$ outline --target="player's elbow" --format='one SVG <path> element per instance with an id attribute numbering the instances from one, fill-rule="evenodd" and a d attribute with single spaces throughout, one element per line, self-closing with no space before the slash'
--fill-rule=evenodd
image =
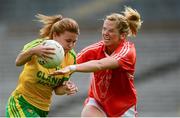
<path id="1" fill-rule="evenodd" d="M 16 66 L 21 66 L 22 65 L 20 61 L 17 59 L 15 61 Z"/>
<path id="2" fill-rule="evenodd" d="M 62 95 L 66 94 L 65 89 L 64 90 L 63 86 L 58 86 L 60 87 L 57 87 L 54 89 L 54 93 L 57 95 Z"/>
<path id="3" fill-rule="evenodd" d="M 97 69 L 100 70 L 110 69 L 114 69 L 119 67 L 119 65 L 117 61 L 117 60 L 114 59 L 109 57 L 110 58 L 105 58 L 97 61 L 96 66 Z"/>
<path id="4" fill-rule="evenodd" d="M 26 62 L 21 60 L 17 58 L 15 61 L 16 66 L 21 66 L 25 64 Z"/>
<path id="5" fill-rule="evenodd" d="M 96 65 L 95 63 L 96 67 L 96 69 L 99 71 L 105 69 L 104 66 L 104 64 L 103 63 L 98 61 Z"/>

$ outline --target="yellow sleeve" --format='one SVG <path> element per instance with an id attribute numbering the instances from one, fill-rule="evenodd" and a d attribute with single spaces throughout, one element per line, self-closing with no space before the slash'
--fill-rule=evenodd
<path id="1" fill-rule="evenodd" d="M 36 39 L 30 42 L 25 45 L 22 51 L 26 51 L 32 48 L 37 46 L 43 42 L 43 39 Z"/>

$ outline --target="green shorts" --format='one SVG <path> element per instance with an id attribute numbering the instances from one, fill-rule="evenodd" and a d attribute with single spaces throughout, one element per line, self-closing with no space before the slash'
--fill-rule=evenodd
<path id="1" fill-rule="evenodd" d="M 48 115 L 48 111 L 44 111 L 37 108 L 32 105 L 26 101 L 23 97 L 24 96 L 19 95 L 21 96 L 16 97 L 12 96 L 11 95 L 6 106 L 6 117 L 46 117 Z"/>

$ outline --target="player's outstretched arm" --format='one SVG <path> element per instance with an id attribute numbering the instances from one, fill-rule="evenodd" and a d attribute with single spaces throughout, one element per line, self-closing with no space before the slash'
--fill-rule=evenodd
<path id="1" fill-rule="evenodd" d="M 84 63 L 73 65 L 68 66 L 62 69 L 55 71 L 52 73 L 50 74 L 53 75 L 61 75 L 71 72 L 71 73 L 74 72 L 85 72 L 85 73 L 89 72 L 93 72 L 101 70 L 109 69 L 113 69 L 119 67 L 118 61 L 111 57 L 106 57 L 108 58 L 104 58 L 100 60 L 92 60 Z"/>

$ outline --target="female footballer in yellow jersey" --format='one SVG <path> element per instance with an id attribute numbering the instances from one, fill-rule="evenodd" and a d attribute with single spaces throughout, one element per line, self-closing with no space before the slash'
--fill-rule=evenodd
<path id="1" fill-rule="evenodd" d="M 61 15 L 47 16 L 39 14 L 35 16 L 40 20 L 37 20 L 41 22 L 45 25 L 40 29 L 40 34 L 41 38 L 34 40 L 31 42 L 26 44 L 23 49 L 21 53 L 17 56 L 16 61 L 16 66 L 20 66 L 24 65 L 24 68 L 19 77 L 19 81 L 17 86 L 15 90 L 14 90 L 9 98 L 6 108 L 6 116 L 9 117 L 46 117 L 50 109 L 51 99 L 53 91 L 54 91 L 56 95 L 61 95 L 65 94 L 69 95 L 77 93 L 77 87 L 70 81 L 68 81 L 71 73 L 64 75 L 53 76 L 48 74 L 54 71 L 76 63 L 76 55 L 73 49 L 77 40 L 79 33 L 79 27 L 76 21 L 70 18 L 63 18 Z M 60 43 L 64 49 L 65 53 L 65 57 L 62 63 L 56 68 L 50 69 L 45 68 L 38 63 L 38 57 L 43 57 L 50 58 L 53 53 L 54 48 L 47 47 L 42 45 L 43 40 L 51 39 L 56 41 Z"/>

